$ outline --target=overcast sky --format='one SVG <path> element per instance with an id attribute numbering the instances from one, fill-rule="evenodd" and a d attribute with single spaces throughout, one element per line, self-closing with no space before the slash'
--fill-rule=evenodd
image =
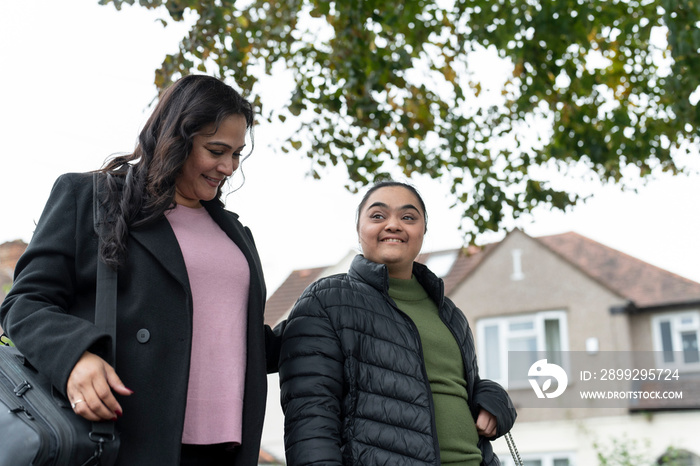
<path id="1" fill-rule="evenodd" d="M 30 240 L 34 225 L 39 216 L 55 178 L 63 172 L 95 170 L 113 153 L 132 151 L 138 132 L 150 112 L 149 105 L 156 93 L 152 77 L 166 53 L 175 51 L 185 29 L 181 26 L 163 28 L 156 20 L 158 14 L 139 7 L 126 7 L 119 13 L 111 6 L 99 6 L 96 0 L 74 0 L 66 3 L 49 0 L 0 0 L 0 173 L 0 243 L 17 239 Z M 310 163 L 299 155 L 275 153 L 283 129 L 263 124 L 256 128 L 254 154 L 244 163 L 246 182 L 243 188 L 227 197 L 227 208 L 240 214 L 241 220 L 253 230 L 268 280 L 269 295 L 293 269 L 334 264 L 358 245 L 354 228 L 354 210 L 360 198 L 345 191 L 342 170 L 336 170 L 321 182 L 304 177 Z M 586 188 L 597 192 L 593 200 L 565 214 L 538 210 L 534 216 L 515 224 L 534 237 L 573 231 L 685 277 L 700 281 L 700 245 L 697 238 L 700 224 L 700 176 L 664 177 L 633 193 L 622 193 L 614 187 Z M 460 247 L 459 212 L 450 210 L 446 187 L 435 180 L 411 179 L 426 198 L 430 224 L 423 251 Z M 284 75 L 275 78 L 274 85 L 282 90 L 290 84 Z M 502 239 L 497 234 L 480 239 L 484 242 Z"/>

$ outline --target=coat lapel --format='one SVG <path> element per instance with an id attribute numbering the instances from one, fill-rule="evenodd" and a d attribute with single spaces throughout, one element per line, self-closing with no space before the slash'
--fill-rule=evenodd
<path id="1" fill-rule="evenodd" d="M 177 239 L 167 219 L 163 215 L 161 219 L 145 228 L 132 230 L 130 232 L 131 237 L 149 251 L 154 258 L 185 288 L 189 290 L 189 281 L 185 264 Z M 215 201 L 202 203 L 212 218 L 243 252 L 249 265 L 251 281 L 251 293 L 257 293 L 264 303 L 266 292 L 264 283 L 262 267 L 252 238 L 238 221 L 236 214 L 226 211 Z"/>
<path id="2" fill-rule="evenodd" d="M 167 219 L 164 216 L 154 223 L 142 229 L 135 229 L 130 231 L 131 238 L 141 244 L 184 288 L 189 289 L 189 281 L 185 264 L 177 239 Z"/>

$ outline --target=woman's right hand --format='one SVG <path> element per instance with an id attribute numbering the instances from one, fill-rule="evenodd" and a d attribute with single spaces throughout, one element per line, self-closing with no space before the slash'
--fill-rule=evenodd
<path id="1" fill-rule="evenodd" d="M 122 409 L 115 397 L 113 391 L 118 394 L 127 396 L 134 393 L 124 385 L 112 367 L 96 354 L 86 351 L 77 362 L 69 376 L 66 389 L 67 396 L 77 414 L 91 421 L 115 420 L 122 415 Z"/>

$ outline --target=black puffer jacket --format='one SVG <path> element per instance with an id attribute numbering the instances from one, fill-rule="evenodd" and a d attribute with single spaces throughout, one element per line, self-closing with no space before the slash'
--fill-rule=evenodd
<path id="1" fill-rule="evenodd" d="M 388 274 L 385 266 L 370 261 L 358 254 L 348 273 L 321 279 L 307 289 L 297 302 L 287 322 L 280 361 L 281 400 L 285 416 L 285 441 L 288 466 L 313 464 L 340 465 L 440 465 L 440 460 L 432 397 L 424 365 L 419 334 L 413 322 L 398 309 L 388 294 Z M 505 390 L 496 383 L 479 378 L 473 338 L 465 316 L 443 293 L 443 282 L 421 264 L 414 263 L 413 273 L 439 307 L 440 316 L 459 342 L 465 367 L 469 405 L 474 420 L 482 408 L 497 417 L 497 437 L 509 431 L 515 421 L 516 413 Z M 484 465 L 500 465 L 492 450 L 489 439 L 479 438 Z"/>

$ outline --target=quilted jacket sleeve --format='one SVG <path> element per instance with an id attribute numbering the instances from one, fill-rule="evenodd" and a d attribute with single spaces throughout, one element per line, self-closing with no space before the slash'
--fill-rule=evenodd
<path id="1" fill-rule="evenodd" d="M 497 383 L 487 379 L 477 379 L 475 384 L 474 393 L 474 400 L 477 406 L 487 411 L 495 416 L 497 421 L 497 433 L 491 440 L 499 437 L 510 431 L 514 424 L 516 417 L 516 411 L 510 398 L 506 391 Z"/>
<path id="2" fill-rule="evenodd" d="M 325 310 L 315 295 L 318 285 L 312 285 L 298 300 L 288 319 L 283 338 L 280 361 L 281 404 L 285 415 L 285 440 L 287 464 L 293 466 L 317 464 L 332 465 L 342 465 L 341 444 L 341 403 L 343 391 L 343 374 L 344 358 L 338 336 Z"/>

